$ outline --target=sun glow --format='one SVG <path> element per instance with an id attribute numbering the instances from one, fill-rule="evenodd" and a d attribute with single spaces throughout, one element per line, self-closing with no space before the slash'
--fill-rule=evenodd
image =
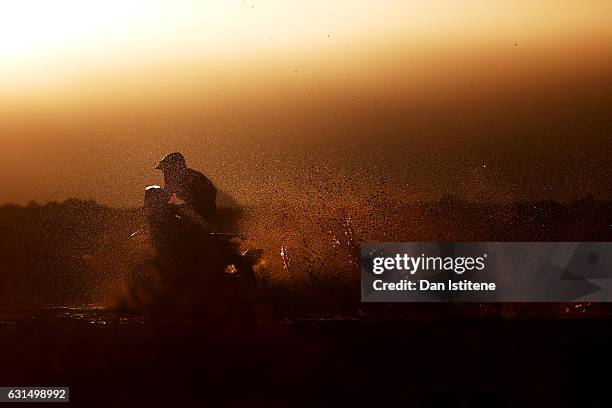
<path id="1" fill-rule="evenodd" d="M 19 100 L 35 95 L 38 100 L 46 98 L 70 98 L 74 94 L 86 97 L 89 88 L 100 87 L 92 93 L 105 92 L 108 83 L 135 83 L 144 77 L 153 77 L 160 67 L 169 68 L 169 72 L 181 72 L 180 77 L 186 77 L 207 67 L 226 65 L 232 67 L 244 64 L 244 60 L 238 63 L 233 58 L 286 63 L 306 47 L 309 53 L 329 47 L 348 47 L 355 32 L 379 33 L 387 27 L 393 8 L 372 8 L 372 3 L 357 4 L 348 0 L 340 0 L 331 4 L 304 1 L 204 0 L 117 0 L 95 1 L 67 0 L 23 0 L 19 1 L 0 1 L 0 88 L 4 97 L 0 104 L 20 104 Z M 278 60 L 278 49 L 285 54 Z"/>
<path id="2" fill-rule="evenodd" d="M 0 72 L 4 75 L 23 76 L 39 71 L 44 72 L 46 76 L 79 70 L 104 69 L 111 65 L 120 65 L 127 60 L 138 63 L 148 63 L 143 57 L 155 59 L 167 58 L 169 54 L 181 52 L 187 45 L 204 47 L 208 45 L 203 34 L 210 33 L 215 37 L 235 9 L 225 2 L 204 1 L 198 2 L 189 1 L 131 0 L 82 1 L 78 0 L 22 0 L 0 2 Z"/>
<path id="3" fill-rule="evenodd" d="M 377 1 L 335 0 L 331 2 L 308 0 L 33 0 L 0 1 L 0 106 L 31 106 L 34 99 L 52 105 L 60 98 L 80 106 L 84 100 L 99 99 L 120 84 L 124 95 L 149 94 L 150 86 L 165 86 L 173 91 L 180 86 L 191 89 L 214 78 L 216 84 L 225 74 L 231 83 L 241 78 L 259 84 L 267 78 L 276 84 L 280 73 L 297 84 L 296 74 L 311 71 L 311 78 L 320 78 L 319 74 L 328 73 L 330 78 L 343 78 L 338 72 L 350 71 L 353 79 L 362 76 L 364 83 L 378 78 L 373 73 L 381 67 L 395 69 L 404 76 L 406 70 L 416 70 L 426 77 L 434 71 L 424 63 L 420 72 L 417 63 L 437 59 L 441 67 L 456 65 L 439 59 L 445 56 L 461 56 L 462 65 L 477 64 L 482 55 L 514 61 L 519 51 L 541 54 L 538 47 L 545 50 L 565 49 L 585 38 L 597 38 L 599 44 L 610 39 L 607 19 L 610 6 L 598 1 L 581 6 L 566 2 L 544 1 L 534 5 L 530 2 L 438 1 L 397 0 Z M 526 53 L 523 61 L 533 61 Z M 520 42 L 520 49 L 511 48 Z"/>
<path id="4" fill-rule="evenodd" d="M 119 0 L 113 0 L 101 2 L 87 2 L 75 0 L 65 0 L 43 1 L 25 0 L 21 1 L 8 1 L 0 3 L 0 60 L 4 65 L 12 60 L 27 59 L 39 53 L 50 54 L 61 52 L 76 46 L 80 46 L 92 40 L 100 40 L 125 26 L 135 14 L 140 6 L 144 6 L 146 2 L 123 2 Z"/>

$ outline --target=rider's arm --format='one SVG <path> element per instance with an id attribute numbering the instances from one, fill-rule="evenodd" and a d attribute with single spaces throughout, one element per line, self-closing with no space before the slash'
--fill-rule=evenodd
<path id="1" fill-rule="evenodd" d="M 192 223 L 199 226 L 206 231 L 212 232 L 214 230 L 213 226 L 209 223 L 200 215 L 192 208 L 187 203 L 178 205 L 178 210 L 179 214 Z"/>

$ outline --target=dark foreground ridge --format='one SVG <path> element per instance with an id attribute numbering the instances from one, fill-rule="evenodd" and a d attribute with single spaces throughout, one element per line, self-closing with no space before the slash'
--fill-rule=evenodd
<path id="1" fill-rule="evenodd" d="M 612 326 L 609 320 L 556 320 L 444 319 L 408 322 L 355 320 L 285 319 L 236 336 L 226 337 L 206 327 L 177 322 L 122 319 L 102 310 L 60 310 L 29 311 L 26 316 L 4 311 L 0 325 L 1 384 L 17 385 L 70 385 L 71 406 L 180 406 L 279 407 L 396 406 L 499 407 L 534 406 L 610 406 L 611 400 L 601 368 L 612 364 L 612 353 L 608 345 L 612 340 Z"/>

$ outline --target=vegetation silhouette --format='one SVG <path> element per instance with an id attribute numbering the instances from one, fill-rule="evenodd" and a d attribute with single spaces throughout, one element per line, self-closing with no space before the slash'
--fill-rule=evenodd
<path id="1" fill-rule="evenodd" d="M 358 250 L 361 241 L 610 241 L 612 237 L 612 200 L 595 200 L 591 195 L 565 204 L 550 200 L 533 202 L 469 202 L 450 195 L 434 202 L 389 202 L 384 209 L 314 203 L 308 207 L 288 202 L 273 202 L 260 207 L 220 207 L 219 214 L 221 229 L 245 231 L 255 245 L 265 250 L 264 259 L 257 272 L 261 296 L 270 307 L 282 314 L 326 313 L 351 313 L 364 308 L 359 302 Z M 129 242 L 131 234 L 142 226 L 144 222 L 140 209 L 107 208 L 92 201 L 70 199 L 60 203 L 54 202 L 42 205 L 31 202 L 28 206 L 6 205 L 0 207 L 0 255 L 4 261 L 0 281 L 0 301 L 6 305 L 90 305 L 113 306 L 126 292 L 126 276 L 138 261 Z M 419 310 L 437 310 L 450 306 L 428 306 Z M 471 312 L 484 310 L 476 307 L 464 306 Z M 566 310 L 565 305 L 556 305 L 553 310 Z"/>

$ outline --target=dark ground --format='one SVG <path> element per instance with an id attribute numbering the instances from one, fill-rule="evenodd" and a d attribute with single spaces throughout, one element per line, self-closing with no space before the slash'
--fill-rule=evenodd
<path id="1" fill-rule="evenodd" d="M 71 387 L 71 406 L 247 406 L 251 407 L 398 406 L 500 407 L 531 406 L 611 406 L 606 370 L 612 363 L 612 321 L 605 319 L 483 319 L 473 318 L 402 321 L 277 319 L 241 333 L 221 334 L 209 327 L 188 323 L 123 319 L 102 310 L 47 310 L 19 315 L 10 311 L 4 313 L 0 327 L 0 385 L 66 385 Z"/>
<path id="2" fill-rule="evenodd" d="M 606 241 L 612 240 L 612 202 L 586 198 L 570 203 L 469 203 L 450 198 L 427 204 L 379 204 L 393 213 L 370 207 L 360 213 L 345 209 L 321 212 L 315 209 L 270 208 L 260 214 L 253 210 L 245 227 L 257 248 L 265 248 L 270 270 L 259 273 L 260 290 L 274 318 L 264 319 L 251 328 L 224 331 L 217 325 L 185 322 L 175 316 L 170 320 L 123 318 L 102 309 L 44 309 L 41 305 L 108 304 L 101 301 L 116 298 L 133 255 L 128 238 L 142 223 L 138 210 L 111 209 L 77 200 L 39 205 L 0 207 L 0 301 L 7 308 L 0 308 L 0 386 L 70 386 L 71 405 L 115 407 L 158 406 L 183 407 L 197 406 L 282 407 L 392 406 L 501 407 L 612 406 L 606 370 L 612 363 L 612 304 L 416 305 L 359 304 L 358 242 L 369 241 Z M 302 318 L 278 318 L 284 314 Z"/>

